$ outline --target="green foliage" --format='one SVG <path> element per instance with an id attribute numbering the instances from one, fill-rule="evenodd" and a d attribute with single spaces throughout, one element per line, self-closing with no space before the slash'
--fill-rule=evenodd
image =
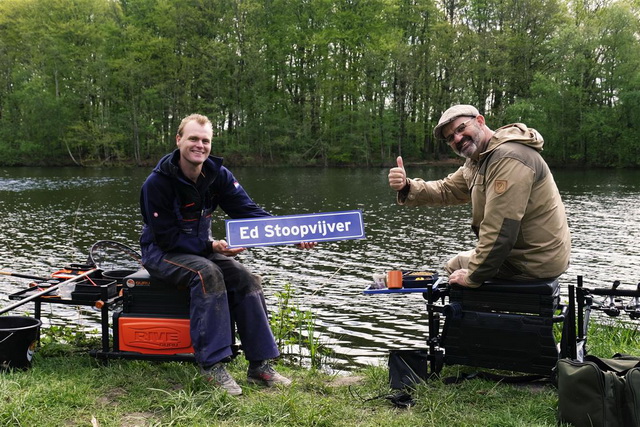
<path id="1" fill-rule="evenodd" d="M 320 368 L 329 353 L 328 348 L 321 343 L 316 335 L 315 318 L 311 311 L 301 309 L 293 300 L 293 287 L 286 283 L 282 291 L 276 292 L 277 301 L 277 308 L 270 318 L 270 325 L 280 351 L 294 357 L 299 355 L 299 363 L 303 365 L 303 359 L 307 359 L 312 367 Z"/>
<path id="2" fill-rule="evenodd" d="M 494 129 L 516 119 L 540 130 L 546 141 L 545 156 L 550 162 L 637 168 L 640 159 L 633 135 L 639 126 L 640 46 L 637 36 L 638 2 L 571 3 L 565 0 L 481 1 L 388 0 L 352 1 L 343 0 L 203 1 L 181 0 L 3 0 L 0 4 L 0 143 L 3 149 L 2 164 L 79 164 L 153 163 L 174 146 L 174 135 L 180 118 L 196 111 L 211 117 L 221 138 L 213 151 L 243 164 L 346 165 L 388 165 L 399 153 L 414 160 L 432 160 L 452 155 L 446 146 L 433 140 L 432 130 L 442 112 L 455 102 L 476 104 Z"/>
<path id="3" fill-rule="evenodd" d="M 45 356 L 59 356 L 77 352 L 86 352 L 90 349 L 99 347 L 101 343 L 96 331 L 89 332 L 81 330 L 78 326 L 51 325 L 45 328 L 41 328 L 40 345 L 38 352 Z"/>

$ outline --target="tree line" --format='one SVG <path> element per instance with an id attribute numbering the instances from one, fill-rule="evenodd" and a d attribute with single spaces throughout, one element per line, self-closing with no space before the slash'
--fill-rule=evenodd
<path id="1" fill-rule="evenodd" d="M 0 0 L 0 165 L 115 164 L 150 164 L 175 147 L 175 132 L 181 118 L 195 111 L 209 116 L 215 127 L 213 152 L 238 165 L 345 165 L 376 166 L 391 163 L 397 154 L 414 161 L 442 160 L 452 156 L 449 147 L 434 139 L 431 132 L 442 112 L 456 102 L 476 105 L 493 129 L 511 122 L 523 122 L 539 130 L 545 139 L 544 156 L 552 163 L 584 166 L 639 167 L 640 153 L 635 133 L 640 129 L 640 74 L 639 3 L 635 0 L 199 0 Z"/>

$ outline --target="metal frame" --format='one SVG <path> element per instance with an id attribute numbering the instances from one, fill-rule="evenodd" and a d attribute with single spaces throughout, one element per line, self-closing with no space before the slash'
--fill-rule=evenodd
<path id="1" fill-rule="evenodd" d="M 104 301 L 81 301 L 43 295 L 33 299 L 34 305 L 34 317 L 40 320 L 42 312 L 42 303 L 68 305 L 95 307 L 100 309 L 101 337 L 101 343 L 102 347 L 101 351 L 106 352 L 110 352 L 110 328 L 109 313 L 110 309 L 119 304 L 122 300 L 122 296 L 117 296 Z M 29 288 L 9 295 L 9 300 L 23 300 L 29 297 L 28 293 L 33 289 Z M 40 337 L 38 335 L 38 342 Z"/>

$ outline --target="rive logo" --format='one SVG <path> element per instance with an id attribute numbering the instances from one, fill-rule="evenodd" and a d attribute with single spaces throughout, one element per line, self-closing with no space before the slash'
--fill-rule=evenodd
<path id="1" fill-rule="evenodd" d="M 170 328 L 157 327 L 159 328 L 147 328 L 133 331 L 133 340 L 130 344 L 144 346 L 151 348 L 174 348 L 179 346 L 180 342 L 180 336 L 179 332 Z"/>
<path id="2" fill-rule="evenodd" d="M 191 343 L 188 319 L 141 319 L 121 318 L 119 323 L 120 343 L 120 349 L 126 351 L 134 351 L 146 353 L 170 354 L 181 353 L 189 353 L 193 352 Z"/>

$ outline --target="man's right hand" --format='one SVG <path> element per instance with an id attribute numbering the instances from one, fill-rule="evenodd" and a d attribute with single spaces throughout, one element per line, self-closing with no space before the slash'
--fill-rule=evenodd
<path id="1" fill-rule="evenodd" d="M 391 168 L 388 175 L 389 183 L 390 187 L 396 191 L 401 191 L 407 184 L 407 179 L 405 170 L 403 164 L 403 160 L 401 156 L 397 156 L 397 167 Z"/>

